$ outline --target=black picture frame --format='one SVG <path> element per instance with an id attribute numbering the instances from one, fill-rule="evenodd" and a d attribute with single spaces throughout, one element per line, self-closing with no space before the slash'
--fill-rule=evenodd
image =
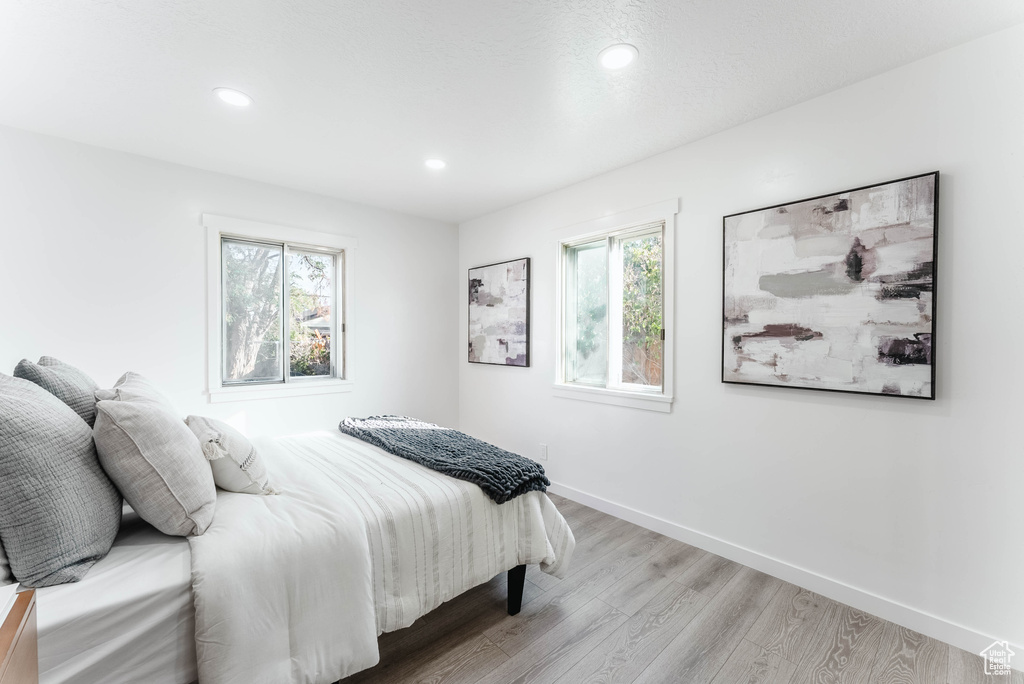
<path id="1" fill-rule="evenodd" d="M 723 216 L 722 383 L 903 397 L 930 400 L 936 399 L 936 330 L 938 255 L 939 171 L 935 171 Z M 846 254 L 841 254 L 843 239 L 847 244 Z"/>
<path id="2" fill-rule="evenodd" d="M 468 268 L 468 362 L 477 364 L 530 367 L 531 258 L 524 257 L 516 259 Z"/>

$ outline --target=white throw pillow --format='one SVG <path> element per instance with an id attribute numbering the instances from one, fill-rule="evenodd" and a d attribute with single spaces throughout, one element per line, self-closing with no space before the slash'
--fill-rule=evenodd
<path id="1" fill-rule="evenodd" d="M 133 401 L 140 401 L 158 404 L 174 415 L 180 415 L 170 401 L 156 387 L 152 382 L 140 374 L 129 371 L 120 377 L 112 389 L 100 389 L 95 391 L 95 399 L 100 400 Z"/>
<path id="2" fill-rule="evenodd" d="M 222 421 L 198 416 L 188 416 L 185 421 L 198 440 L 206 459 L 210 462 L 216 486 L 231 492 L 268 495 L 277 493 L 268 485 L 268 477 L 265 465 L 257 450 L 245 436 Z"/>
<path id="3" fill-rule="evenodd" d="M 181 420 L 159 403 L 145 400 L 130 401 L 122 399 L 98 401 L 94 436 L 100 463 L 132 508 L 144 519 L 165 534 L 182 536 L 199 535 L 206 531 L 213 519 L 216 500 L 216 489 L 211 471 L 196 437 Z"/>

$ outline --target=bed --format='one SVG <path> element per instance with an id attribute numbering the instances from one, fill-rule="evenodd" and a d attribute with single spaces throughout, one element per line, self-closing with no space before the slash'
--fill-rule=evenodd
<path id="1" fill-rule="evenodd" d="M 163 535 L 126 507 L 119 534 L 109 554 L 95 565 L 81 582 L 36 589 L 40 682 L 120 682 L 187 683 L 197 680 L 194 613 L 192 597 L 189 545 L 185 538 Z"/>
<path id="2" fill-rule="evenodd" d="M 568 566 L 575 543 L 568 525 L 543 492 L 530 492 L 499 506 L 486 497 L 478 486 L 439 474 L 334 431 L 292 437 L 254 440 L 276 482 L 285 483 L 279 497 L 263 497 L 219 491 L 214 525 L 203 536 L 187 539 L 162 535 L 128 510 L 113 550 L 80 582 L 37 590 L 37 601 L 41 684 L 138 682 L 184 684 L 196 681 L 258 681 L 242 670 L 218 670 L 220 660 L 239 651 L 239 643 L 223 643 L 225 631 L 210 616 L 240 598 L 224 596 L 235 588 L 221 577 L 232 570 L 196 569 L 197 559 L 214 556 L 245 568 L 247 577 L 263 573 L 281 582 L 263 556 L 300 549 L 316 561 L 294 562 L 302 587 L 365 565 L 370 581 L 371 637 L 405 627 L 442 603 L 502 573 L 527 564 L 538 564 L 542 570 L 560 577 Z M 324 531 L 329 535 L 349 534 L 366 545 L 368 558 L 318 556 L 314 526 L 296 523 L 292 506 L 309 499 L 309 486 L 332 500 L 316 513 L 343 519 L 341 528 Z M 333 681 L 329 664 L 295 674 L 295 643 L 275 659 L 294 681 Z M 237 641 L 247 642 L 254 655 L 275 660 L 272 647 L 265 648 L 258 626 L 236 618 Z M 276 506 L 288 521 L 280 534 L 267 528 L 259 516 Z M 316 597 L 347 593 L 338 600 L 351 601 L 359 591 L 343 590 L 328 583 L 311 595 Z M 316 634 L 316 615 L 301 616 L 282 639 L 295 639 L 308 622 Z M 272 681 L 283 673 L 260 663 L 262 681 Z M 227 547 L 243 528 L 245 546 Z M 311 659 L 329 661 L 314 643 Z M 294 597 L 279 610 L 295 610 Z M 363 653 L 358 669 L 372 665 Z M 206 586 L 199 601 L 195 587 Z M 353 617 L 358 605 L 342 612 Z M 341 622 L 333 613 L 329 624 Z"/>

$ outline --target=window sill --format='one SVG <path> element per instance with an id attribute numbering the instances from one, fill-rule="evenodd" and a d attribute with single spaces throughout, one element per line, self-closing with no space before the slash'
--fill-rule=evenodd
<path id="1" fill-rule="evenodd" d="M 320 381 L 314 380 L 293 382 L 285 384 L 274 384 L 220 387 L 209 389 L 208 394 L 210 403 L 220 403 L 290 397 L 351 392 L 355 384 L 350 380 L 334 379 Z"/>
<path id="2" fill-rule="evenodd" d="M 670 412 L 673 399 L 670 395 L 626 391 L 566 384 L 554 384 L 554 393 L 556 397 L 568 399 L 572 399 L 667 413 Z"/>

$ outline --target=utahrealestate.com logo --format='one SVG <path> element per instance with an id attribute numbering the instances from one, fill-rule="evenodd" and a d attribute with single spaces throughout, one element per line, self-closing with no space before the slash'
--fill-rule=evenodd
<path id="1" fill-rule="evenodd" d="M 1016 654 L 1010 649 L 1007 641 L 995 641 L 980 653 L 984 660 L 984 671 L 986 675 L 998 676 L 1011 674 L 1010 660 Z"/>

